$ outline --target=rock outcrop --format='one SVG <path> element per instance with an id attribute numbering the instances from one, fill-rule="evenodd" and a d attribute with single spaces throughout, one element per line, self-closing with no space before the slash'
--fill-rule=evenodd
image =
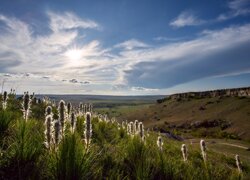
<path id="1" fill-rule="evenodd" d="M 224 89 L 215 90 L 209 91 L 197 92 L 193 92 L 181 93 L 170 95 L 169 98 L 174 99 L 192 98 L 193 97 L 201 98 L 210 97 L 221 97 L 225 96 L 232 97 L 250 97 L 250 87 L 244 87 L 242 88 Z"/>

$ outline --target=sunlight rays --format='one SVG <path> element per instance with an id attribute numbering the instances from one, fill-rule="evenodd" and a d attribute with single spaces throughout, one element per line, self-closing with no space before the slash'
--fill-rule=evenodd
<path id="1" fill-rule="evenodd" d="M 69 64 L 73 66 L 77 66 L 81 64 L 81 61 L 83 54 L 81 49 L 73 48 L 71 49 L 70 49 L 65 52 L 65 56 L 68 58 L 69 62 Z"/>

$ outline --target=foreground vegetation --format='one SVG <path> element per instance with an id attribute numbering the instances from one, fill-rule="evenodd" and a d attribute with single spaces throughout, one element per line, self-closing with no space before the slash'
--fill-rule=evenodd
<path id="1" fill-rule="evenodd" d="M 144 131 L 143 126 L 136 130 L 134 128 L 137 121 L 128 123 L 119 123 L 114 119 L 110 119 L 102 115 L 98 115 L 92 112 L 92 117 L 88 116 L 86 112 L 75 110 L 77 120 L 73 129 L 71 118 L 65 118 L 65 128 L 58 142 L 48 140 L 48 117 L 51 117 L 55 123 L 61 119 L 63 115 L 67 116 L 67 113 L 61 113 L 60 108 L 58 109 L 49 101 L 42 101 L 38 102 L 33 96 L 30 100 L 30 107 L 25 107 L 25 102 L 21 99 L 16 101 L 14 93 L 8 96 L 7 106 L 5 108 L 1 107 L 0 114 L 0 179 L 158 179 L 240 179 L 249 178 L 250 166 L 240 160 L 236 161 L 232 158 L 211 151 L 207 145 L 202 145 L 203 151 L 198 147 L 188 144 L 184 145 L 187 151 L 183 150 L 182 142 L 171 140 L 158 133 Z M 50 104 L 52 108 L 52 112 L 48 112 L 46 108 Z M 25 115 L 27 108 L 29 109 L 28 118 Z M 86 117 L 91 119 L 86 122 Z"/>

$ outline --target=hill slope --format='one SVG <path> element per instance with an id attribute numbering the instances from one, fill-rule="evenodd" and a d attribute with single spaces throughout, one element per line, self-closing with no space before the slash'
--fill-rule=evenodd
<path id="1" fill-rule="evenodd" d="M 247 140 L 250 140 L 250 98 L 242 97 L 213 97 L 209 98 L 189 98 L 180 100 L 174 99 L 167 99 L 161 103 L 157 103 L 153 105 L 149 106 L 145 106 L 142 108 L 138 108 L 134 111 L 130 111 L 122 115 L 124 119 L 132 120 L 137 119 L 144 122 L 147 127 L 159 127 L 167 129 L 171 128 L 172 129 L 182 130 L 182 132 L 187 132 L 195 129 L 201 133 L 211 133 L 207 131 L 214 131 L 214 133 L 220 132 L 225 134 L 226 133 L 233 134 L 237 137 Z"/>

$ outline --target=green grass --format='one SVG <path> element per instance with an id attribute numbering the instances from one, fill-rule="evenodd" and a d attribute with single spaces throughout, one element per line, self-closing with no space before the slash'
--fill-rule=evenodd
<path id="1" fill-rule="evenodd" d="M 156 143 L 158 134 L 151 132 L 146 138 L 146 142 L 142 142 L 138 136 L 129 136 L 124 129 L 119 129 L 116 123 L 100 122 L 97 117 L 92 117 L 93 133 L 91 144 L 89 148 L 85 146 L 83 133 L 84 127 L 84 117 L 78 117 L 75 134 L 69 131 L 69 124 L 67 123 L 66 133 L 57 147 L 49 150 L 44 145 L 44 120 L 42 116 L 34 114 L 26 123 L 22 118 L 13 116 L 8 121 L 7 126 L 3 125 L 5 132 L 3 136 L 4 141 L 1 142 L 0 171 L 0 179 L 100 179 L 182 179 L 224 179 L 234 179 L 249 178 L 250 169 L 248 164 L 243 163 L 243 176 L 238 174 L 234 159 L 231 157 L 218 153 L 208 145 L 207 162 L 204 164 L 199 148 L 187 144 L 188 150 L 188 161 L 184 163 L 180 149 L 183 142 L 176 141 L 163 137 L 163 151 L 160 151 Z M 35 113 L 42 112 L 39 108 Z M 8 114 L 3 121 L 9 118 Z M 46 107 L 41 104 L 40 108 Z M 0 123 L 1 125 L 7 123 Z"/>

